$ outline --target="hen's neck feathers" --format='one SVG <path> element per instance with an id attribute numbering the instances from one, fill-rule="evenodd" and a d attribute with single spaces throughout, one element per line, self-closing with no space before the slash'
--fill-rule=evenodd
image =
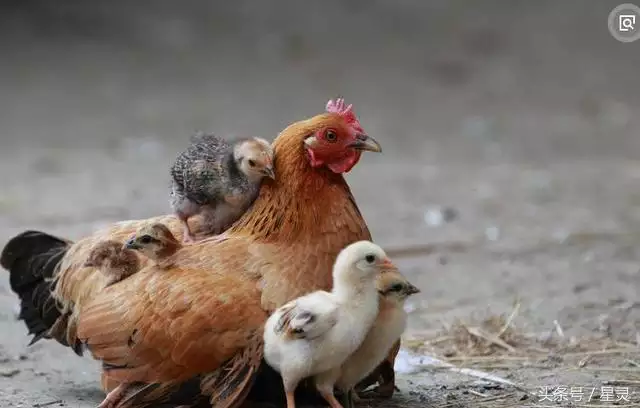
<path id="1" fill-rule="evenodd" d="M 311 237 L 321 237 L 323 233 L 330 233 L 340 228 L 346 227 L 345 223 L 366 226 L 353 200 L 351 192 L 342 175 L 334 173 L 326 168 L 311 168 L 303 143 L 305 138 L 311 135 L 329 119 L 326 115 L 319 115 L 308 120 L 292 124 L 280 133 L 273 143 L 276 180 L 264 179 L 258 197 L 249 211 L 230 229 L 230 233 L 247 233 L 261 241 L 296 242 L 303 239 L 307 240 Z M 340 223 L 333 222 L 332 217 L 341 217 Z"/>

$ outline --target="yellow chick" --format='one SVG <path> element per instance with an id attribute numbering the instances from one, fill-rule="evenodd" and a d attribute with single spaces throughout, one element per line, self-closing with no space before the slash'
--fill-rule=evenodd
<path id="1" fill-rule="evenodd" d="M 407 321 L 407 314 L 404 309 L 405 300 L 410 296 L 421 291 L 412 284 L 397 270 L 392 269 L 379 275 L 376 284 L 379 294 L 379 312 L 377 317 L 362 344 L 343 364 L 340 376 L 336 384 L 337 388 L 347 394 L 345 405 L 350 407 L 357 398 L 353 388 L 379 365 L 388 354 L 395 342 L 400 338 L 406 327 Z"/>

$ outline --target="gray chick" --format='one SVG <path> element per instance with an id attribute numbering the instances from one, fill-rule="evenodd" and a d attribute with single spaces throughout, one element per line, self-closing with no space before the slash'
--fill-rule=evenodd
<path id="1" fill-rule="evenodd" d="M 184 242 L 193 242 L 195 239 L 188 225 L 188 218 L 201 213 L 204 217 L 205 226 L 210 234 L 220 234 L 243 215 L 257 197 L 263 177 L 275 178 L 273 163 L 273 151 L 269 142 L 260 138 L 239 139 L 232 143 L 212 134 L 198 133 L 192 137 L 190 146 L 180 154 L 171 168 L 171 207 L 184 226 Z"/>

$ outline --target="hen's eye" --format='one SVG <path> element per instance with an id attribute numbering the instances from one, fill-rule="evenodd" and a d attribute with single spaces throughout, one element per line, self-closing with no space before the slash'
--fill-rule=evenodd
<path id="1" fill-rule="evenodd" d="M 255 167 L 256 164 L 254 160 L 248 160 L 248 163 L 250 167 Z"/>
<path id="2" fill-rule="evenodd" d="M 327 141 L 331 142 L 335 142 L 337 139 L 337 134 L 332 130 L 328 130 L 326 133 L 325 137 Z"/>
<path id="3" fill-rule="evenodd" d="M 370 254 L 365 257 L 366 262 L 370 264 L 372 264 L 375 260 L 375 256 Z"/>
<path id="4" fill-rule="evenodd" d="M 151 243 L 152 239 L 151 236 L 147 235 L 145 235 L 140 238 L 140 242 L 144 244 L 148 244 Z"/>

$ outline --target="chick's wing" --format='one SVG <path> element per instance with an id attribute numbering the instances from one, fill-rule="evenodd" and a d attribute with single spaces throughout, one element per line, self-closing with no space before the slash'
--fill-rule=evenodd
<path id="1" fill-rule="evenodd" d="M 281 310 L 281 315 L 274 329 L 278 332 L 284 332 L 291 337 L 312 339 L 324 334 L 336 324 L 338 319 L 338 307 L 334 302 L 330 294 L 323 292 L 315 292 L 297 299 L 283 306 Z"/>
<path id="2" fill-rule="evenodd" d="M 78 327 L 79 338 L 85 342 L 95 357 L 103 361 L 110 377 L 116 380 L 125 382 L 140 381 L 149 383 L 172 381 L 180 381 L 196 374 L 215 370 L 240 350 L 248 346 L 262 329 L 266 316 L 260 305 L 260 295 L 255 283 L 245 277 L 177 267 L 167 270 L 158 270 L 151 266 L 135 275 L 124 285 L 114 285 L 103 292 L 83 310 Z"/>

